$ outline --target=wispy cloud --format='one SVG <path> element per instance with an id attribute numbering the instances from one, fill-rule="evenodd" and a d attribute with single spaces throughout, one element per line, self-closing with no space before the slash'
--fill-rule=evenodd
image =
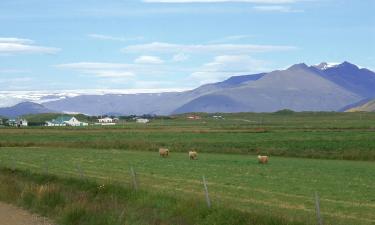
<path id="1" fill-rule="evenodd" d="M 125 53 L 197 53 L 204 54 L 202 53 L 221 54 L 245 54 L 266 52 L 281 51 L 286 51 L 295 50 L 298 48 L 294 46 L 272 45 L 265 45 L 233 44 L 219 44 L 197 45 L 192 45 L 176 44 L 157 42 L 152 43 L 135 45 L 131 45 L 124 48 L 121 50 Z"/>
<path id="2" fill-rule="evenodd" d="M 0 55 L 8 55 L 26 53 L 30 53 L 51 54 L 56 53 L 61 50 L 59 48 L 47 47 L 42 46 L 34 45 L 34 41 L 29 39 L 15 38 L 4 37 L 0 37 Z"/>
<path id="3" fill-rule="evenodd" d="M 289 6 L 277 5 L 264 5 L 260 6 L 254 6 L 253 9 L 257 10 L 255 11 L 268 12 L 273 12 L 290 13 L 295 13 L 304 12 L 304 10 L 294 9 Z"/>
<path id="4" fill-rule="evenodd" d="M 80 72 L 81 73 L 86 74 L 93 75 L 97 77 L 108 78 L 127 78 L 135 76 L 135 75 L 131 70 L 133 65 L 129 64 L 111 63 L 88 62 L 80 62 L 78 63 L 73 63 L 56 65 L 55 67 L 62 69 L 68 69 Z"/>
<path id="5" fill-rule="evenodd" d="M 135 37 L 121 37 L 108 35 L 98 34 L 89 34 L 88 36 L 91 38 L 100 40 L 117 41 L 123 42 L 132 41 L 137 41 L 142 40 L 145 38 L 141 36 Z"/>
<path id="6" fill-rule="evenodd" d="M 230 35 L 232 36 L 228 36 L 221 38 L 209 41 L 209 43 L 221 43 L 237 41 L 247 39 L 254 37 L 253 35 Z"/>
<path id="7" fill-rule="evenodd" d="M 20 74 L 29 73 L 30 71 L 18 69 L 1 69 L 0 67 L 0 75 L 7 74 Z"/>
<path id="8" fill-rule="evenodd" d="M 0 37 L 0 43 L 11 43 L 26 44 L 30 44 L 34 43 L 34 41 L 29 39 L 20 38 L 8 37 Z"/>
<path id="9" fill-rule="evenodd" d="M 164 61 L 158 57 L 154 56 L 153 56 L 143 55 L 145 56 L 141 56 L 136 59 L 135 60 L 134 62 L 138 64 L 160 64 L 164 63 Z"/>
<path id="10" fill-rule="evenodd" d="M 141 63 L 118 63 L 96 62 L 77 62 L 75 63 L 71 63 L 55 65 L 54 67 L 61 69 L 67 69 L 71 70 L 76 71 L 83 74 L 93 75 L 99 77 L 117 77 L 124 76 L 122 77 L 143 76 L 149 77 L 156 76 L 163 76 L 163 77 L 175 74 L 177 72 L 192 72 L 192 68 L 187 68 L 179 67 L 169 64 Z"/>
<path id="11" fill-rule="evenodd" d="M 302 0 L 143 0 L 143 2 L 152 3 L 236 3 L 234 2 L 243 3 L 252 3 L 271 4 L 282 4 L 293 3 L 301 1 Z"/>
<path id="12" fill-rule="evenodd" d="M 190 57 L 189 55 L 182 53 L 178 53 L 174 55 L 173 54 L 172 61 L 175 62 L 182 62 L 187 61 Z"/>
<path id="13" fill-rule="evenodd" d="M 246 55 L 221 55 L 214 58 L 212 62 L 207 63 L 201 66 L 198 71 L 191 74 L 188 79 L 192 80 L 200 84 L 204 84 L 209 83 L 220 81 L 229 77 L 230 76 L 251 74 L 261 72 L 268 71 L 267 65 L 269 64 L 265 61 L 256 59 Z"/>

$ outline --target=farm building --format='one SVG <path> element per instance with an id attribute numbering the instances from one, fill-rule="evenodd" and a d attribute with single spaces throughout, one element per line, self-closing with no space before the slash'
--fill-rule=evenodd
<path id="1" fill-rule="evenodd" d="M 138 123 L 144 123 L 145 124 L 150 122 L 150 120 L 145 118 L 137 118 L 136 121 Z"/>
<path id="2" fill-rule="evenodd" d="M 28 121 L 26 119 L 20 118 L 16 118 L 18 119 L 10 119 L 8 120 L 8 124 L 9 126 L 22 127 L 28 126 Z"/>
<path id="3" fill-rule="evenodd" d="M 106 118 L 102 118 L 98 119 L 98 123 L 94 123 L 97 125 L 116 125 L 116 123 L 120 120 L 117 118 L 104 117 Z"/>
<path id="4" fill-rule="evenodd" d="M 77 119 L 75 117 L 69 116 L 61 116 L 57 118 L 52 120 L 53 121 L 46 121 L 46 126 L 87 126 L 88 124 L 89 123 L 81 122 Z"/>
<path id="5" fill-rule="evenodd" d="M 106 118 L 102 118 L 98 119 L 98 122 L 101 123 L 113 123 L 113 119 L 109 117 L 104 117 Z"/>
<path id="6" fill-rule="evenodd" d="M 199 120 L 202 118 L 200 116 L 196 115 L 191 115 L 187 116 L 187 119 L 195 120 Z"/>
<path id="7" fill-rule="evenodd" d="M 17 126 L 18 127 L 28 126 L 28 121 L 26 119 L 20 118 L 16 120 Z"/>

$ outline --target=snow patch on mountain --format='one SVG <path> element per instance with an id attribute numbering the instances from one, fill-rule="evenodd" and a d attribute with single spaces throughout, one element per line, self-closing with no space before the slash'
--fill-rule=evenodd
<path id="1" fill-rule="evenodd" d="M 323 62 L 319 64 L 312 66 L 314 67 L 321 70 L 325 70 L 327 69 L 336 67 L 340 65 L 340 63 L 330 62 Z"/>

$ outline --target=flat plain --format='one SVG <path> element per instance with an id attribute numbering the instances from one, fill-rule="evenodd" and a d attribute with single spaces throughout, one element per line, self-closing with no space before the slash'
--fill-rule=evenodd
<path id="1" fill-rule="evenodd" d="M 156 192 L 182 199 L 196 198 L 204 200 L 202 176 L 206 177 L 212 204 L 241 211 L 277 216 L 306 224 L 316 224 L 315 204 L 314 197 L 315 191 L 319 194 L 322 213 L 325 224 L 375 224 L 375 165 L 373 161 L 375 156 L 375 113 L 315 113 L 257 114 L 221 114 L 225 119 L 214 119 L 211 115 L 203 114 L 201 120 L 189 120 L 182 116 L 166 119 L 157 119 L 146 125 L 142 125 L 129 122 L 117 127 L 55 128 L 0 129 L 0 152 L 1 166 L 43 174 L 48 173 L 63 177 L 84 177 L 99 183 L 115 182 L 125 186 L 131 185 L 130 167 L 135 169 L 140 188 L 152 192 Z M 270 163 L 266 165 L 257 164 L 256 154 L 270 154 Z M 169 158 L 160 158 L 156 149 L 161 146 L 170 148 L 171 153 Z M 199 153 L 199 159 L 195 161 L 188 159 L 188 149 L 196 149 Z"/>

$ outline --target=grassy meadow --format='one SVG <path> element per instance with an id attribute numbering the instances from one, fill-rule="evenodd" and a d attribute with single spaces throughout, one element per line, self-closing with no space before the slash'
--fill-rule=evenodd
<path id="1" fill-rule="evenodd" d="M 20 130 L 16 128 L 10 129 L 0 129 L 0 147 L 60 147 L 137 150 L 144 151 L 155 151 L 161 146 L 170 147 L 172 151 L 185 152 L 191 149 L 196 149 L 200 152 L 254 154 L 260 153 L 269 155 L 311 158 L 361 160 L 375 161 L 375 143 L 374 139 L 375 123 L 375 113 L 301 113 L 282 112 L 263 114 L 250 113 L 230 114 L 221 114 L 225 119 L 214 119 L 210 114 L 202 114 L 202 120 L 189 120 L 182 116 L 165 119 L 157 119 L 148 124 L 137 124 L 133 122 L 127 122 L 115 127 L 108 127 L 92 126 L 79 128 L 75 127 L 32 127 Z"/>
<path id="2" fill-rule="evenodd" d="M 316 224 L 314 193 L 319 193 L 323 218 L 326 224 L 339 225 L 365 225 L 375 224 L 375 132 L 375 113 L 292 113 L 288 111 L 270 114 L 243 113 L 239 114 L 221 114 L 225 119 L 214 119 L 211 115 L 202 114 L 202 120 L 188 120 L 183 116 L 157 119 L 148 124 L 137 124 L 129 122 L 113 127 L 101 127 L 93 126 L 78 128 L 67 127 L 63 128 L 32 127 L 23 129 L 11 128 L 0 129 L 0 167 L 13 169 L 19 171 L 13 175 L 26 180 L 18 173 L 47 174 L 55 176 L 59 179 L 71 179 L 82 180 L 82 175 L 95 185 L 114 184 L 118 187 L 131 190 L 132 182 L 129 168 L 134 167 L 141 192 L 148 193 L 148 204 L 136 205 L 141 208 L 166 209 L 160 195 L 179 203 L 175 207 L 186 210 L 187 215 L 195 215 L 196 219 L 188 219 L 182 212 L 160 216 L 152 222 L 133 218 L 127 218 L 134 222 L 121 224 Z M 205 211 L 204 192 L 202 181 L 203 174 L 207 178 L 209 191 L 215 213 Z M 258 153 L 271 155 L 269 165 L 258 165 L 256 157 Z M 161 145 L 171 149 L 170 158 L 159 158 L 157 150 Z M 190 149 L 198 149 L 199 159 L 195 161 L 189 160 L 186 152 Z M 227 219 L 217 211 L 225 213 L 229 210 L 232 215 L 238 215 L 241 221 Z M 193 214 L 195 207 L 198 212 L 222 219 L 217 221 Z M 3 180 L 10 179 L 9 173 L 2 169 Z M 21 193 L 18 203 L 25 206 Z M 64 224 L 86 224 L 69 222 Z M 256 219 L 265 217 L 270 220 Z M 127 206 L 131 210 L 136 210 L 131 206 Z M 200 205 L 192 208 L 191 204 Z M 52 217 L 56 215 L 46 213 Z M 36 208 L 25 204 L 32 209 Z"/>

